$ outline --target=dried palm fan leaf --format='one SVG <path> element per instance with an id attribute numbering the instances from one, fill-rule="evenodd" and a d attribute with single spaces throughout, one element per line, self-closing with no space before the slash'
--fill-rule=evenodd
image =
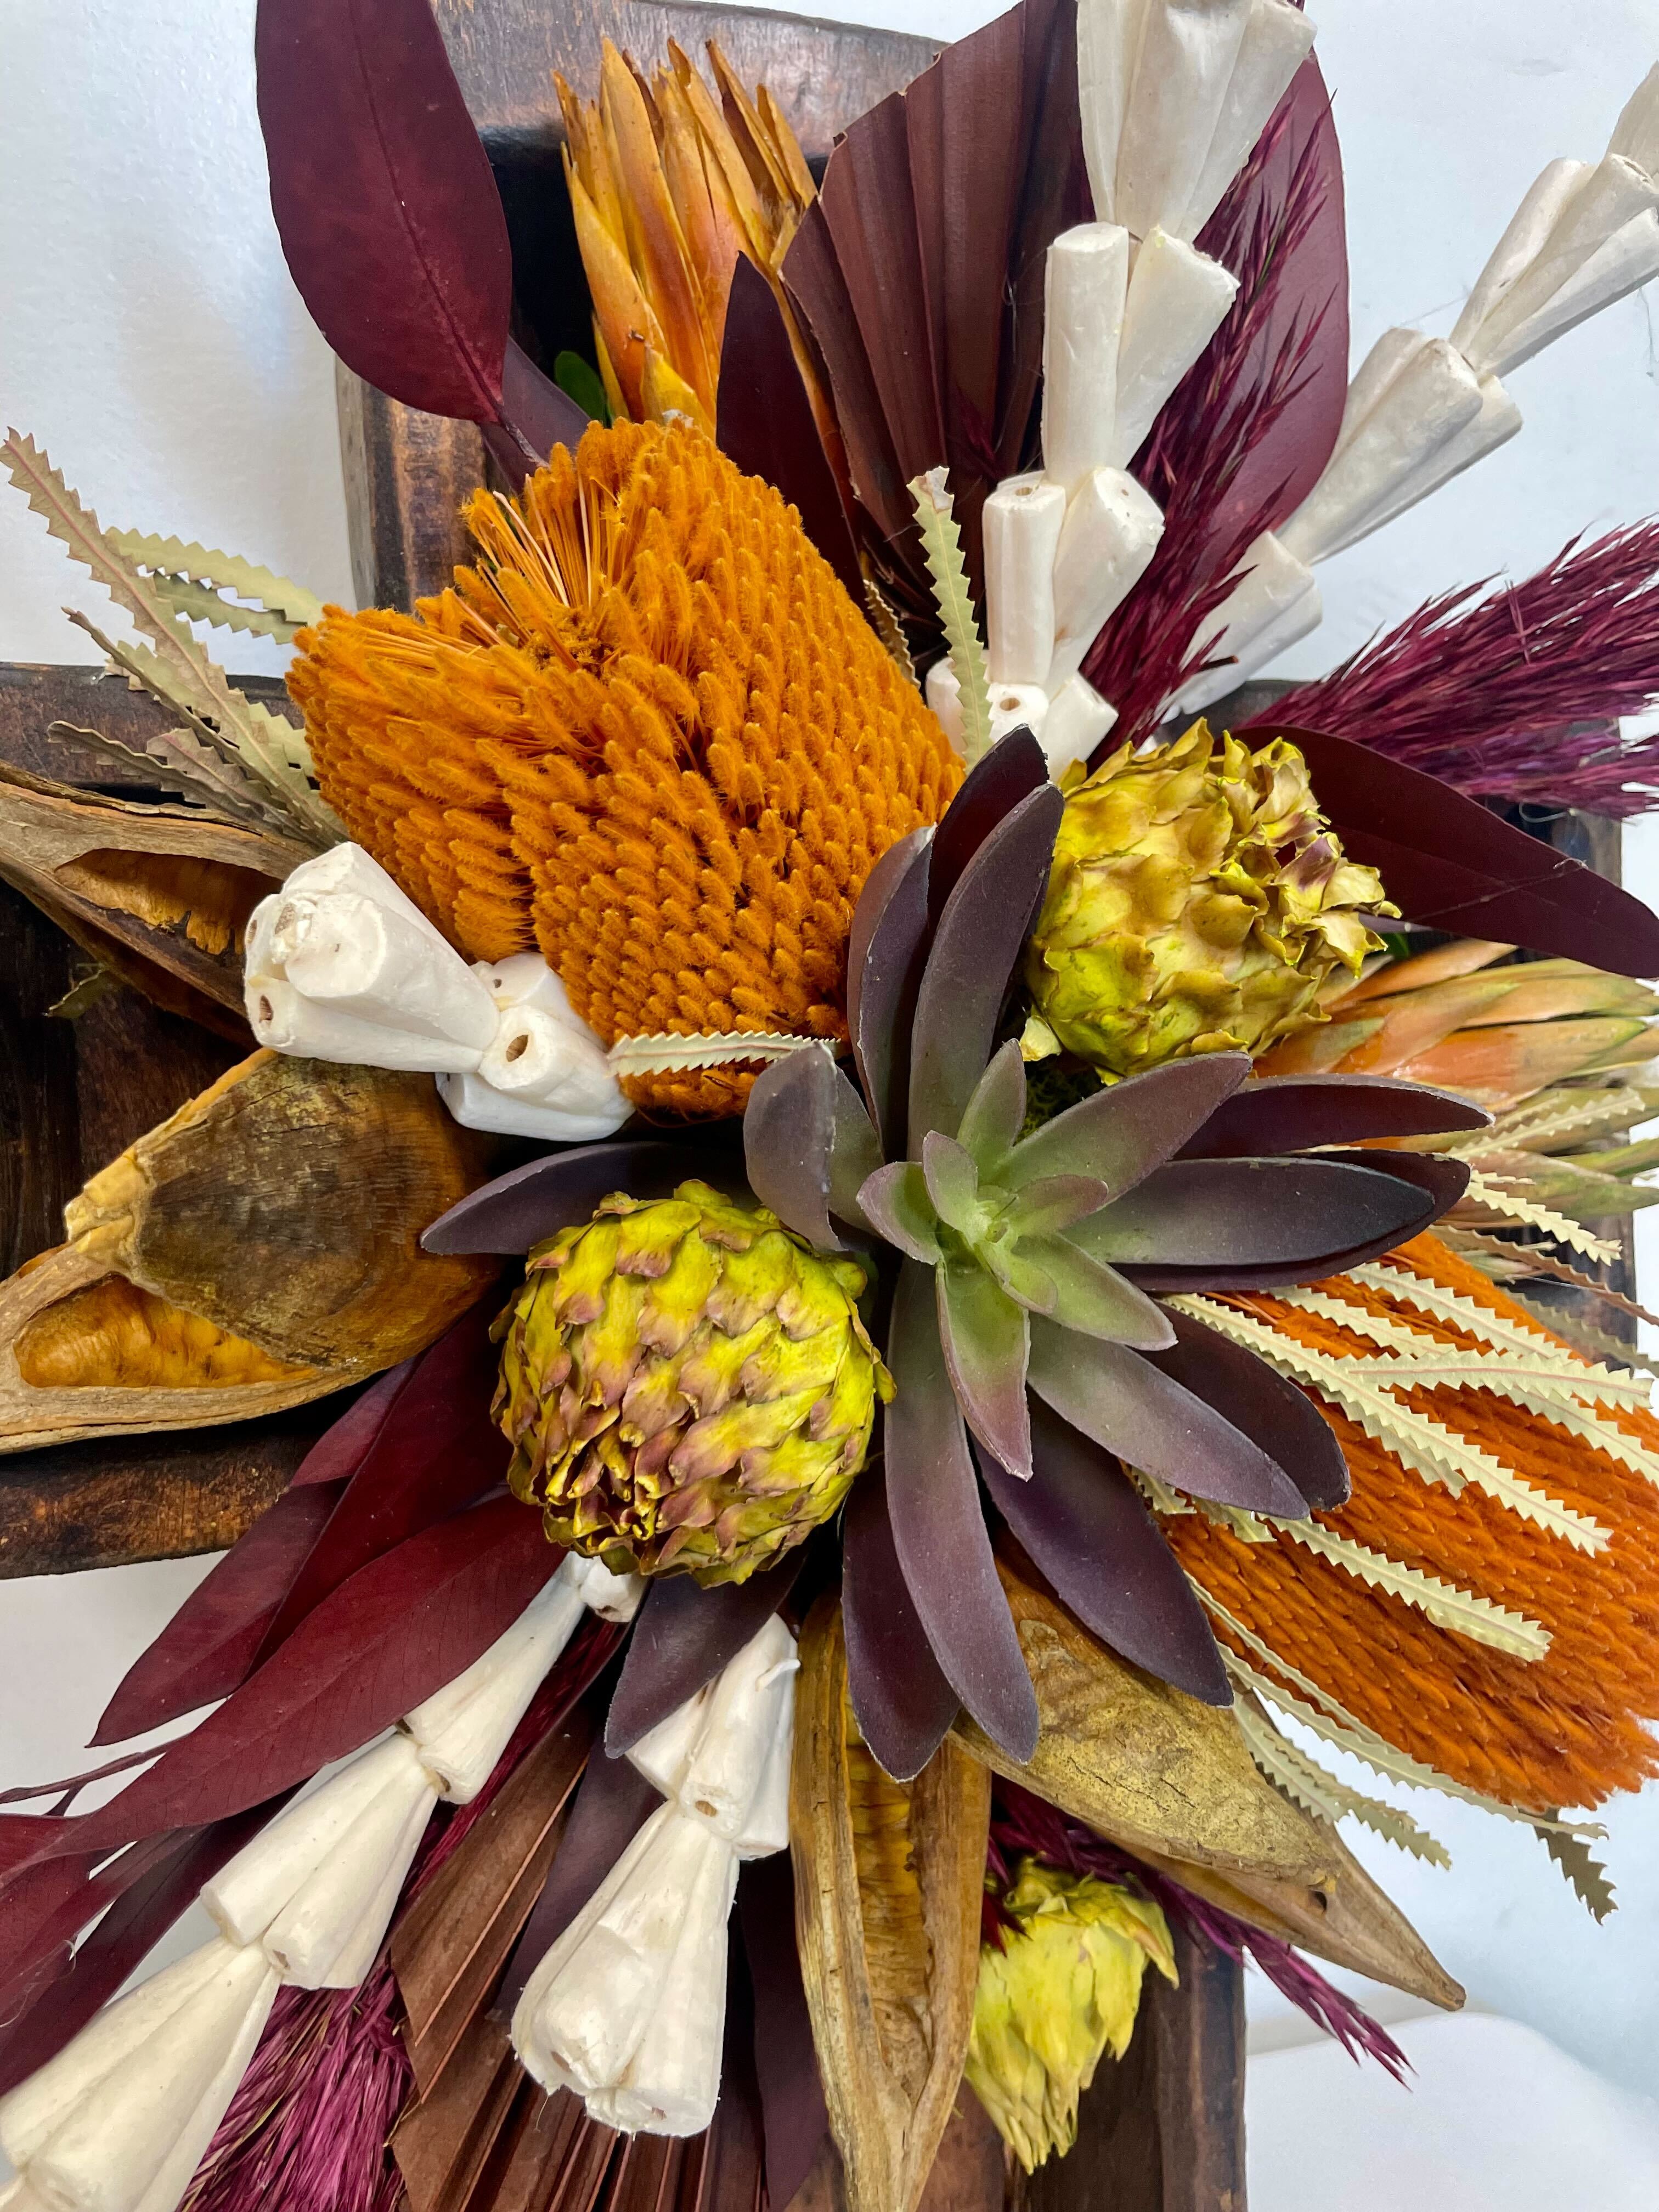
<path id="1" fill-rule="evenodd" d="M 797 1936 L 831 2128 L 845 2167 L 848 2212 L 915 2212 L 957 2094 L 971 2023 L 990 1796 L 989 1771 L 956 1744 L 945 1743 L 913 1784 L 896 1784 L 882 1772 L 860 1736 L 847 1696 L 845 1647 L 838 1605 L 823 1598 L 810 1615 L 801 1634 L 789 1820 L 797 1881 Z"/>

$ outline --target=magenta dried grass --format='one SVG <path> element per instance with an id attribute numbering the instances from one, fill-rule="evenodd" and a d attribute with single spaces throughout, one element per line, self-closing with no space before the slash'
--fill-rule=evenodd
<path id="1" fill-rule="evenodd" d="M 1358 2062 L 1363 2051 L 1401 2081 L 1410 2063 L 1384 2029 L 1283 1940 L 1255 1928 L 1199 1898 L 1013 1784 L 997 1781 L 987 1863 L 996 1888 L 988 1892 L 982 1922 L 988 1939 L 1000 1942 L 1004 1925 L 996 1899 L 1011 1883 L 1014 1862 L 1028 1855 L 1073 1875 L 1089 1875 L 1129 1887 L 1158 1905 L 1189 1936 L 1242 1964 L 1247 1954 L 1284 1996 Z"/>
<path id="2" fill-rule="evenodd" d="M 1659 522 L 1620 528 L 1586 544 L 1575 539 L 1540 571 L 1518 583 L 1489 590 L 1492 579 L 1433 598 L 1322 678 L 1297 687 L 1273 705 L 1273 722 L 1338 733 L 1439 777 L 1469 795 L 1504 803 L 1531 803 L 1626 817 L 1659 805 L 1659 735 L 1621 743 L 1616 718 L 1645 713 L 1659 694 Z"/>

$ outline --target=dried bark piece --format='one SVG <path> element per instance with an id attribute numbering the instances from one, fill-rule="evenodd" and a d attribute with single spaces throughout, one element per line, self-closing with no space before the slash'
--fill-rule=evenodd
<path id="1" fill-rule="evenodd" d="M 1230 1711 L 1210 1706 L 1144 1674 L 1097 1644 L 1055 1600 L 1028 1585 L 1000 1559 L 997 1565 L 1036 1693 L 1042 1726 L 1036 1751 L 1024 1767 L 1011 1760 L 970 1722 L 960 1720 L 952 1735 L 975 1757 L 1138 1855 L 1172 1855 L 1202 1865 L 1310 1885 L 1326 1881 L 1339 1848 L 1333 1832 L 1285 1799 L 1255 1768 Z"/>
<path id="2" fill-rule="evenodd" d="M 976 1980 L 990 1777 L 984 1765 L 948 1740 L 910 1784 L 884 1776 L 859 1735 L 847 1694 L 846 1655 L 839 1605 L 826 1597 L 813 1608 L 800 1637 L 790 1822 L 796 1878 L 797 1935 L 830 2126 L 845 2167 L 848 2212 L 916 2212 L 961 2083 Z"/>
<path id="3" fill-rule="evenodd" d="M 94 1176 L 65 1211 L 72 1249 L 85 1259 L 250 1342 L 277 1360 L 328 1370 L 326 1389 L 376 1372 L 424 1348 L 479 1297 L 497 1272 L 489 1258 L 423 1254 L 417 1237 L 430 1220 L 488 1177 L 500 1161 L 500 1141 L 462 1128 L 448 1117 L 429 1077 L 316 1062 L 260 1051 L 242 1062 Z"/>

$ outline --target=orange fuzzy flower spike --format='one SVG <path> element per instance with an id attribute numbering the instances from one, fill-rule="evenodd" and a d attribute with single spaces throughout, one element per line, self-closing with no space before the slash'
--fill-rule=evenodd
<path id="1" fill-rule="evenodd" d="M 1536 1620 L 1552 1638 L 1547 1653 L 1529 1661 L 1471 1641 L 1279 1534 L 1270 1543 L 1246 1544 L 1195 1513 L 1164 1521 L 1162 1528 L 1188 1573 L 1270 1648 L 1387 1741 L 1465 1786 L 1534 1814 L 1593 1805 L 1659 1772 L 1659 1751 L 1649 1727 L 1659 1716 L 1659 1497 L 1650 1481 L 1578 1436 L 1491 1392 L 1442 1387 L 1409 1393 L 1408 1403 L 1485 1450 L 1534 1488 L 1601 1525 L 1611 1540 L 1599 1553 L 1579 1550 L 1470 1484 L 1459 1495 L 1423 1479 L 1315 1393 L 1316 1401 L 1339 1436 L 1353 1479 L 1350 1502 L 1316 1518 L 1337 1534 Z M 1389 1257 L 1420 1279 L 1455 1291 L 1569 1358 L 1576 1358 L 1477 1271 L 1425 1236 Z M 1226 1302 L 1324 1353 L 1377 1356 L 1376 1348 L 1324 1316 L 1266 1296 Z M 1474 1335 L 1410 1305 L 1405 1297 L 1340 1279 L 1321 1287 L 1346 1302 L 1406 1325 L 1426 1340 L 1475 1348 Z M 1623 1406 L 1604 1415 L 1650 1453 L 1659 1449 L 1659 1419 Z M 1239 1654 L 1272 1678 L 1276 1671 L 1255 1652 Z"/>
<path id="2" fill-rule="evenodd" d="M 854 904 L 872 864 L 895 840 L 939 818 L 963 774 L 944 733 L 775 490 L 741 473 L 697 430 L 625 424 L 587 430 L 574 457 L 560 447 L 514 501 L 480 490 L 467 510 L 478 561 L 415 615 L 327 611 L 289 672 L 325 793 L 351 831 L 469 958 L 494 959 L 538 946 L 599 1036 L 765 1031 L 845 1036 L 845 952 Z M 647 1109 L 714 1115 L 739 1111 L 753 1074 L 733 1067 L 631 1079 L 629 1094 Z"/>

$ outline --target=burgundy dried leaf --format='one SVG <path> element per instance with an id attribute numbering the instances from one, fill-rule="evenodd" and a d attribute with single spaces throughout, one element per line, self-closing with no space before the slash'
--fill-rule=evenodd
<path id="1" fill-rule="evenodd" d="M 717 401 L 717 442 L 740 470 L 769 482 L 798 510 L 803 529 L 860 607 L 864 605 L 864 587 L 853 534 L 797 363 L 781 307 L 770 283 L 752 261 L 740 252 L 735 264 L 722 337 Z"/>
<path id="2" fill-rule="evenodd" d="M 664 1196 L 688 1176 L 722 1181 L 734 1149 L 732 1137 L 711 1132 L 697 1142 L 640 1140 L 608 1141 L 550 1152 L 483 1185 L 443 1213 L 422 1236 L 422 1249 L 439 1254 L 485 1252 L 521 1256 L 564 1228 L 586 1223 L 605 1196 L 623 1190 L 639 1199 Z"/>
<path id="3" fill-rule="evenodd" d="M 544 465 L 555 447 L 561 445 L 574 452 L 592 420 L 579 403 L 544 374 L 514 339 L 508 337 L 504 357 L 501 411 L 505 423 L 532 449 L 538 465 Z"/>
<path id="4" fill-rule="evenodd" d="M 912 523 L 913 511 L 876 382 L 821 199 L 808 205 L 783 262 L 783 280 L 824 363 L 845 444 L 854 492 L 881 536 L 890 541 L 902 539 Z"/>
<path id="5" fill-rule="evenodd" d="M 904 1143 L 910 1061 L 909 1038 L 928 941 L 929 833 L 920 830 L 889 848 L 872 870 L 854 910 L 847 957 L 848 1024 L 856 1067 L 873 1123 L 888 1152 L 901 1151 Z"/>
<path id="6" fill-rule="evenodd" d="M 762 2114 L 768 2201 L 772 2206 L 788 2207 L 804 2183 L 829 2126 L 796 1942 L 793 1872 L 791 1854 L 787 1850 L 744 1864 L 738 1886 L 737 1909 L 753 1997 L 755 2063 Z"/>
<path id="7" fill-rule="evenodd" d="M 932 1271 L 908 1259 L 902 1263 L 890 1330 L 888 1360 L 897 1388 L 884 1418 L 888 1506 L 896 1553 L 929 1645 L 962 1703 L 994 1741 L 1023 1763 L 1035 1750 L 1039 1723 L 1036 1697 L 992 1554 L 965 1431 L 946 1370 L 936 1317 Z"/>
<path id="8" fill-rule="evenodd" d="M 911 1780 L 927 1764 L 957 1717 L 961 1702 L 938 1665 L 899 1563 L 887 1506 L 884 1468 L 872 1462 L 857 1479 L 848 1499 L 843 1522 L 842 1605 L 850 1700 L 866 1743 L 884 1770 L 898 1780 Z"/>
<path id="9" fill-rule="evenodd" d="M 259 1645 L 258 1661 L 267 1660 L 304 1618 L 355 1572 L 504 1480 L 511 1449 L 489 1417 L 499 1360 L 489 1334 L 491 1302 L 472 1308 L 410 1367 L 395 1396 L 384 1406 L 376 1430 L 341 1500 L 292 1581 Z"/>
<path id="10" fill-rule="evenodd" d="M 1301 1518 L 1305 1503 L 1289 1476 L 1257 1442 L 1160 1369 L 1159 1357 L 1078 1336 L 1036 1318 L 1031 1324 L 1030 1388 L 1067 1423 L 1127 1464 L 1187 1492 L 1249 1510 Z"/>
<path id="11" fill-rule="evenodd" d="M 344 1481 L 337 1480 L 290 1488 L 263 1514 L 196 1589 L 124 1677 L 90 1740 L 94 1746 L 123 1741 L 228 1694 L 245 1680 L 286 1595 L 344 1490 Z"/>
<path id="12" fill-rule="evenodd" d="M 1243 1053 L 1213 1053 L 1168 1063 L 1092 1093 L 1048 1121 L 1017 1147 L 1004 1179 L 1014 1189 L 1060 1175 L 1081 1175 L 1097 1178 L 1119 1193 L 1126 1192 L 1173 1157 L 1194 1132 L 1202 1128 L 1249 1075 L 1249 1061 Z"/>
<path id="13" fill-rule="evenodd" d="M 1059 791 L 1048 783 L 1023 799 L 990 831 L 965 867 L 941 915 L 924 969 L 912 1037 L 908 1129 L 910 1155 L 919 1157 L 924 1138 L 932 1131 L 954 1136 L 990 1057 L 1004 999 L 1037 903 L 1044 892 L 1063 803 Z"/>
<path id="14" fill-rule="evenodd" d="M 255 31 L 258 111 L 270 165 L 271 202 L 289 270 L 317 325 L 347 366 L 390 397 L 425 411 L 485 423 L 499 421 L 513 284 L 507 229 L 489 161 L 466 109 L 428 0 L 258 0 Z"/>
<path id="15" fill-rule="evenodd" d="M 99 1852 L 72 1855 L 27 1868 L 7 1885 L 0 1910 L 3 1915 L 4 1958 L 0 1968 L 0 2058 L 3 2057 L 7 2035 L 40 1996 L 70 1969 L 76 1936 L 117 1899 L 177 1849 L 180 1833 L 166 1832 L 100 1863 Z"/>
<path id="16" fill-rule="evenodd" d="M 1474 1102 L 1445 1091 L 1393 1079 L 1343 1074 L 1272 1077 L 1250 1081 L 1220 1105 L 1181 1149 L 1182 1158 L 1208 1158 L 1269 1155 L 1334 1145 L 1354 1145 L 1377 1138 L 1423 1136 L 1488 1127 L 1492 1117 Z"/>
<path id="17" fill-rule="evenodd" d="M 988 1458 L 980 1458 L 981 1473 L 992 1498 L 1020 1544 L 1085 1626 L 1127 1660 L 1207 1703 L 1220 1705 L 1231 1702 L 1228 1679 L 1201 1605 L 1146 1505 L 1115 1459 L 1038 1401 L 1030 1408 L 1035 1477 L 1021 1484 Z"/>
<path id="18" fill-rule="evenodd" d="M 704 1589 L 684 1574 L 653 1580 L 637 1616 L 607 1718 L 605 1747 L 614 1759 L 696 1693 L 747 1645 L 788 1596 L 805 1563 L 804 1547 L 797 1544 L 773 1565 L 743 1580 Z"/>
<path id="19" fill-rule="evenodd" d="M 1252 1437 L 1289 1476 L 1310 1507 L 1320 1512 L 1341 1505 L 1350 1495 L 1350 1476 L 1335 1433 L 1308 1395 L 1254 1353 L 1184 1314 L 1170 1313 L 1177 1340 L 1173 1349 L 1149 1355 L 1160 1370 L 1204 1401 L 1242 1432 Z"/>
<path id="20" fill-rule="evenodd" d="M 997 824 L 1022 800 L 1049 782 L 1048 764 L 1040 745 L 1027 728 L 1012 730 L 991 746 L 970 769 L 935 831 L 930 850 L 927 895 L 929 914 L 936 924 L 968 864 Z"/>
<path id="21" fill-rule="evenodd" d="M 1303 1270 L 1302 1280 L 1328 1271 L 1328 1255 L 1382 1238 L 1401 1242 L 1424 1226 L 1420 1194 L 1378 1168 L 1333 1164 L 1322 1157 L 1261 1159 L 1182 1159 L 1160 1166 L 1109 1207 L 1077 1225 L 1071 1235 L 1085 1249 L 1147 1287 L 1170 1268 L 1221 1275 L 1232 1267 L 1275 1267 Z"/>
<path id="22" fill-rule="evenodd" d="M 119 1844 L 166 1828 L 225 1818 L 313 1776 L 329 1761 L 349 1753 L 464 1670 L 516 1620 L 556 1567 L 559 1553 L 546 1544 L 538 1515 L 505 1497 L 477 1505 L 411 1538 L 355 1574 L 316 1607 L 263 1667 L 191 1734 L 166 1747 L 154 1765 L 105 1807 L 71 1820 L 0 1815 L 0 1881 L 40 1860 Z"/>
<path id="23" fill-rule="evenodd" d="M 1381 872 L 1389 896 L 1408 921 L 1455 934 L 1516 945 L 1540 953 L 1571 957 L 1612 973 L 1645 977 L 1659 974 L 1659 916 L 1635 896 L 1454 791 L 1438 779 L 1341 738 L 1275 721 L 1273 731 L 1252 731 L 1260 744 L 1283 734 L 1304 752 L 1321 805 L 1352 859 Z"/>

